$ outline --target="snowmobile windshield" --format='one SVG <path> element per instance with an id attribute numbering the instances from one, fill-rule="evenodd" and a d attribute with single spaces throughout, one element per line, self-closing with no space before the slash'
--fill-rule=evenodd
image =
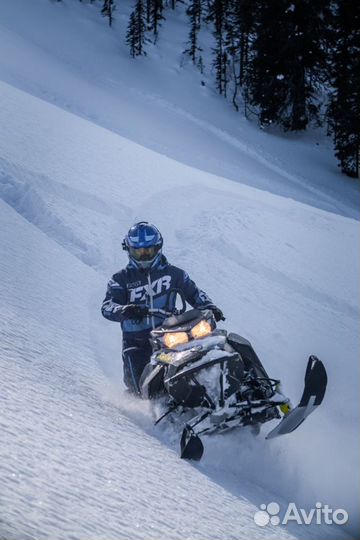
<path id="1" fill-rule="evenodd" d="M 129 247 L 129 253 L 131 257 L 138 261 L 152 261 L 155 257 L 159 251 L 160 247 L 161 246 L 152 246 L 148 247 L 144 247 L 138 248 Z"/>

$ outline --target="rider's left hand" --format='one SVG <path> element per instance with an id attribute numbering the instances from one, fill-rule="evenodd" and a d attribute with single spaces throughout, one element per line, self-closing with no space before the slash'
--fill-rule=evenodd
<path id="1" fill-rule="evenodd" d="M 223 312 L 216 306 L 210 308 L 214 315 L 214 317 L 216 321 L 217 322 L 222 321 L 220 320 L 225 321 L 225 318 Z"/>

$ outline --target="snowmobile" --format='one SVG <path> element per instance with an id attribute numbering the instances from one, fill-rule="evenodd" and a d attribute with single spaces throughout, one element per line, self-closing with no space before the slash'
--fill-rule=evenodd
<path id="1" fill-rule="evenodd" d="M 171 414 L 185 418 L 180 443 L 180 456 L 185 459 L 200 460 L 205 450 L 200 435 L 208 435 L 244 426 L 252 426 L 252 430 L 259 433 L 261 425 L 275 418 L 281 421 L 266 435 L 267 440 L 292 432 L 321 404 L 326 390 L 327 376 L 323 363 L 314 355 L 310 356 L 307 365 L 303 395 L 298 405 L 293 408 L 288 397 L 282 394 L 280 380 L 269 377 L 249 341 L 240 335 L 217 328 L 212 311 L 193 309 L 186 311 L 184 302 L 183 309 L 170 312 L 154 309 L 148 311 L 155 316 L 160 312 L 168 314 L 162 325 L 151 332 L 153 354 L 141 377 L 140 384 L 141 394 L 144 399 L 153 399 L 161 395 L 166 396 L 166 411 L 155 421 L 155 425 Z"/>

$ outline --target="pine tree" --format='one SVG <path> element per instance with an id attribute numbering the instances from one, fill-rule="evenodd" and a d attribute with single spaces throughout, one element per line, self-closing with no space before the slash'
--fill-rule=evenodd
<path id="1" fill-rule="evenodd" d="M 352 177 L 359 177 L 360 127 L 360 5 L 346 0 L 338 0 L 334 12 L 334 22 L 332 26 L 332 34 L 330 40 L 332 53 L 331 58 L 331 79 L 333 90 L 327 114 L 331 128 L 334 135 L 335 155 L 339 159 L 342 172 Z"/>
<path id="2" fill-rule="evenodd" d="M 151 28 L 155 37 L 155 42 L 157 41 L 159 29 L 161 25 L 161 21 L 165 19 L 163 15 L 163 0 L 150 0 L 150 22 Z"/>
<path id="3" fill-rule="evenodd" d="M 152 0 L 146 0 L 146 20 L 147 30 L 151 30 L 151 12 Z"/>
<path id="4" fill-rule="evenodd" d="M 255 36 L 251 48 L 248 68 L 246 74 L 246 82 L 250 103 L 259 107 L 260 123 L 265 125 L 280 121 L 281 108 L 286 98 L 286 86 L 283 74 L 285 70 L 284 60 L 279 53 L 284 49 L 287 39 L 287 32 L 283 22 L 284 6 L 284 0 L 264 0 L 260 2 L 255 27 Z"/>
<path id="5" fill-rule="evenodd" d="M 233 92 L 233 102 L 234 106 L 238 111 L 238 106 L 236 101 L 238 90 L 244 85 L 244 75 L 248 61 L 248 54 L 250 41 L 250 37 L 254 29 L 255 16 L 256 12 L 257 0 L 229 0 L 227 8 L 227 14 L 225 24 L 225 29 L 226 33 L 225 42 L 226 50 L 228 54 L 232 74 Z"/>
<path id="6" fill-rule="evenodd" d="M 144 48 L 146 42 L 145 31 L 146 33 L 145 14 L 145 10 L 143 0 L 137 0 L 133 12 L 131 13 L 126 36 L 126 41 L 130 48 L 130 52 L 133 57 L 142 55 L 146 55 Z"/>
<path id="7" fill-rule="evenodd" d="M 292 64 L 289 70 L 289 80 L 290 84 L 289 93 L 290 115 L 284 127 L 294 131 L 305 129 L 312 118 L 318 120 L 319 106 L 319 100 L 318 96 L 323 82 L 326 63 L 325 42 L 327 27 L 329 20 L 329 2 L 325 0 L 295 0 L 294 9 L 290 12 L 292 16 L 290 22 L 291 33 L 288 46 L 289 54 Z"/>
<path id="8" fill-rule="evenodd" d="M 214 56 L 213 65 L 215 69 L 216 77 L 216 84 L 218 92 L 226 97 L 228 80 L 228 61 L 225 43 L 225 31 L 227 11 L 228 0 L 214 0 L 210 7 L 209 12 L 208 21 L 212 21 L 214 25 L 214 29 L 213 34 L 215 38 L 215 48 L 213 48 L 213 52 Z"/>
<path id="9" fill-rule="evenodd" d="M 201 26 L 202 4 L 202 0 L 191 0 L 190 4 L 187 9 L 186 13 L 189 18 L 190 26 L 188 46 L 185 50 L 183 54 L 188 54 L 192 60 L 195 65 L 200 59 L 198 57 L 198 53 L 202 52 L 202 48 L 198 44 L 198 34 L 200 30 Z"/>
<path id="10" fill-rule="evenodd" d="M 304 130 L 312 118 L 316 118 L 319 110 L 316 95 L 324 73 L 325 61 L 324 43 L 328 6 L 327 0 L 262 0 L 259 4 L 259 14 L 255 27 L 256 35 L 251 48 L 251 58 L 246 77 L 251 103 L 259 107 L 261 124 L 265 125 L 273 123 L 279 124 L 286 130 Z"/>
<path id="11" fill-rule="evenodd" d="M 110 27 L 112 26 L 113 20 L 113 12 L 115 9 L 115 5 L 114 0 L 104 0 L 103 5 L 101 12 L 104 17 L 108 17 L 108 22 Z"/>

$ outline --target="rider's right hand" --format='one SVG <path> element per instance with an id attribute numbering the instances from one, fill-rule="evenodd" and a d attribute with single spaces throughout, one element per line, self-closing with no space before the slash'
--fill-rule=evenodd
<path id="1" fill-rule="evenodd" d="M 144 305 L 136 304 L 129 304 L 125 306 L 124 306 L 121 311 L 124 318 L 129 319 L 137 320 L 141 321 L 148 313 L 148 307 Z"/>

